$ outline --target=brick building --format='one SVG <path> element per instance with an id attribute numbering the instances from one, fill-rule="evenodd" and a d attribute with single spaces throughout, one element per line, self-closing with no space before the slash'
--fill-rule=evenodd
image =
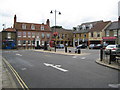
<path id="1" fill-rule="evenodd" d="M 50 27 L 50 22 L 48 18 L 45 25 L 44 23 L 41 24 L 31 23 L 21 22 L 17 22 L 17 17 L 15 14 L 14 19 L 14 23 L 13 28 L 17 29 L 16 30 L 17 38 L 17 45 L 18 49 L 30 49 L 41 46 L 42 44 L 43 46 L 45 42 L 49 43 L 51 39 L 51 35 L 52 33 Z"/>

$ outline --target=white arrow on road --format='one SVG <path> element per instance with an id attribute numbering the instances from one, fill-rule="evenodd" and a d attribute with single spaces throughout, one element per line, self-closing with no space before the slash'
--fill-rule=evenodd
<path id="1" fill-rule="evenodd" d="M 44 64 L 44 65 L 53 67 L 54 68 L 64 72 L 67 72 L 68 70 L 61 68 L 60 69 L 61 65 L 56 65 L 45 63 Z"/>

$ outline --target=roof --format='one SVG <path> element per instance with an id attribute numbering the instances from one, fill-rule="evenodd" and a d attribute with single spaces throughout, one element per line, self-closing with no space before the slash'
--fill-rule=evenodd
<path id="1" fill-rule="evenodd" d="M 120 21 L 114 21 L 116 22 L 112 22 L 106 29 L 107 30 L 113 30 L 120 29 Z"/>
<path id="2" fill-rule="evenodd" d="M 6 28 L 8 29 L 4 29 L 3 31 L 8 31 L 13 32 L 17 31 L 13 28 Z"/>
<path id="3" fill-rule="evenodd" d="M 106 26 L 107 25 L 112 21 L 107 21 L 105 22 L 100 22 L 96 23 L 96 25 L 89 31 L 91 32 L 98 31 L 102 31 Z"/>

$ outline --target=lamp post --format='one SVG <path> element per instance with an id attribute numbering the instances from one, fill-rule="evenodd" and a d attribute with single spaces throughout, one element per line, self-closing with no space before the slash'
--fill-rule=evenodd
<path id="1" fill-rule="evenodd" d="M 54 11 L 55 15 L 55 22 L 54 31 L 56 34 L 56 13 L 58 12 L 59 15 L 61 15 L 61 12 L 59 11 L 53 10 L 52 9 L 50 13 L 52 14 Z M 56 51 L 56 38 L 57 34 L 53 35 L 55 36 L 55 53 Z"/>

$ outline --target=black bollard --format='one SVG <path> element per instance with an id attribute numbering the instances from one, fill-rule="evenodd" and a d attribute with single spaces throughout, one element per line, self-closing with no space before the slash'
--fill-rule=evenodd
<path id="1" fill-rule="evenodd" d="M 110 54 L 109 63 L 110 65 L 111 63 L 112 57 L 112 53 L 110 49 L 109 52 L 109 56 Z"/>
<path id="2" fill-rule="evenodd" d="M 67 53 L 67 46 L 65 46 L 65 53 Z"/>
<path id="3" fill-rule="evenodd" d="M 100 61 L 104 60 L 103 59 L 103 49 L 101 47 L 100 52 Z"/>
<path id="4" fill-rule="evenodd" d="M 81 52 L 80 48 L 78 48 L 78 54 L 82 53 Z"/>

